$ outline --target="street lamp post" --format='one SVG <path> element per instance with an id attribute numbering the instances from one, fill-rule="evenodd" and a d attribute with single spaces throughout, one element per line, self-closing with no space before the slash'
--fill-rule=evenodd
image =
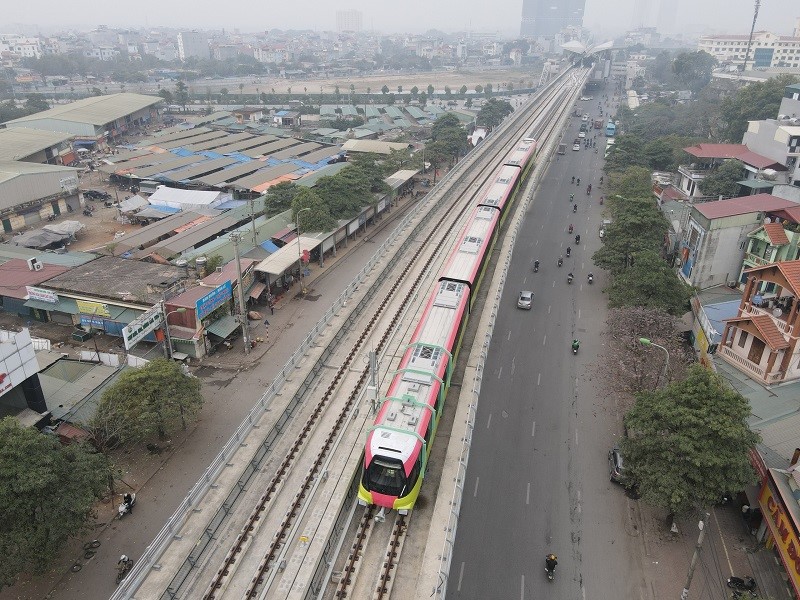
<path id="1" fill-rule="evenodd" d="M 652 346 L 660 349 L 665 352 L 666 359 L 665 363 L 660 379 L 663 379 L 665 385 L 666 385 L 669 365 L 669 354 L 668 350 L 664 347 L 655 343 L 653 343 L 650 339 L 642 337 L 643 338 L 639 338 L 639 342 L 646 347 Z M 658 388 L 658 380 L 656 386 Z"/>
<path id="2" fill-rule="evenodd" d="M 168 317 L 172 314 L 178 313 L 182 313 L 186 312 L 186 308 L 182 307 L 166 313 L 165 314 L 163 324 L 165 336 L 165 358 L 171 359 L 173 355 L 172 343 L 171 336 L 169 330 Z M 165 307 L 162 301 L 162 313 Z"/>
<path id="3" fill-rule="evenodd" d="M 302 254 L 301 241 L 300 232 L 301 234 L 300 225 L 300 214 L 306 211 L 310 211 L 311 210 L 310 206 L 305 208 L 301 209 L 297 212 L 296 219 L 297 223 L 296 223 L 298 246 L 298 250 L 300 273 L 301 290 L 303 295 L 306 295 L 306 290 L 302 271 L 303 267 L 302 262 Z"/>

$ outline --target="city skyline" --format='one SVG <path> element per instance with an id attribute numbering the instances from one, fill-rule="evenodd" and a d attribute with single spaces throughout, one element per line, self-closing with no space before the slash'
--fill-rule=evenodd
<path id="1" fill-rule="evenodd" d="M 434 28 L 447 32 L 461 31 L 496 32 L 508 38 L 519 36 L 523 0 L 502 0 L 492 3 L 466 3 L 455 0 L 440 0 L 433 4 L 417 0 L 408 0 L 400 13 L 366 0 L 351 0 L 349 4 L 335 5 L 319 0 L 306 0 L 302 12 L 289 5 L 277 5 L 266 8 L 262 4 L 244 0 L 237 12 L 217 14 L 212 11 L 196 11 L 193 3 L 179 0 L 166 4 L 152 0 L 140 0 L 136 14 L 118 10 L 117 6 L 97 0 L 85 0 L 79 13 L 68 5 L 52 0 L 42 0 L 37 11 L 37 22 L 31 22 L 31 9 L 18 3 L 5 6 L 0 24 L 0 32 L 9 34 L 21 29 L 28 34 L 36 32 L 49 33 L 66 29 L 89 30 L 101 25 L 132 28 L 221 29 L 254 32 L 276 29 L 306 29 L 336 31 L 336 11 L 355 10 L 363 14 L 363 30 L 384 33 L 420 33 Z M 707 0 L 702 3 L 664 3 L 635 0 L 586 0 L 584 26 L 600 36 L 611 36 L 639 26 L 661 26 L 666 33 L 674 33 L 680 26 L 690 35 L 721 32 L 748 33 L 752 22 L 753 3 L 749 0 Z M 800 13 L 796 0 L 773 0 L 761 7 L 756 28 L 790 36 L 796 18 Z M 661 7 L 653 11 L 651 5 Z"/>

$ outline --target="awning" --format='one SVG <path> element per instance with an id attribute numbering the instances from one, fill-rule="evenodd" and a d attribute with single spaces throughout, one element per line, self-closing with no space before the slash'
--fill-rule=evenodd
<path id="1" fill-rule="evenodd" d="M 266 241 L 261 243 L 260 246 L 266 251 L 270 253 L 273 253 L 279 250 L 278 246 L 273 243 L 272 241 L 268 240 Z"/>
<path id="2" fill-rule="evenodd" d="M 78 314 L 78 309 L 75 300 L 70 298 L 60 298 L 58 302 L 54 303 L 45 302 L 34 299 L 30 299 L 25 302 L 24 306 L 49 312 L 60 312 L 68 314 Z"/>
<path id="3" fill-rule="evenodd" d="M 249 297 L 256 299 L 261 295 L 266 288 L 266 283 L 258 282 L 252 286 L 249 292 Z"/>
<path id="4" fill-rule="evenodd" d="M 226 315 L 206 327 L 206 331 L 210 334 L 223 339 L 229 336 L 238 326 L 235 317 L 231 315 Z"/>

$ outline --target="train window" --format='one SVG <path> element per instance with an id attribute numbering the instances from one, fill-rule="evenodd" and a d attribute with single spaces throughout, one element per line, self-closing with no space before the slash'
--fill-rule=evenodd
<path id="1" fill-rule="evenodd" d="M 435 422 L 434 415 L 431 415 L 429 419 L 424 438 L 426 443 L 430 443 L 432 432 L 433 434 L 433 427 Z"/>
<path id="2" fill-rule="evenodd" d="M 415 462 L 413 467 L 407 478 L 407 489 L 412 489 L 416 483 L 421 471 L 421 461 L 419 457 Z"/>
<path id="3" fill-rule="evenodd" d="M 399 496 L 401 492 L 406 486 L 406 479 L 403 468 L 402 462 L 384 457 L 378 457 L 376 456 L 367 470 L 366 477 L 368 484 L 366 487 L 371 491 L 389 495 Z"/>
<path id="4" fill-rule="evenodd" d="M 502 177 L 502 176 L 497 179 L 497 183 L 498 183 L 506 185 L 509 183 L 510 183 L 511 179 L 510 177 Z"/>

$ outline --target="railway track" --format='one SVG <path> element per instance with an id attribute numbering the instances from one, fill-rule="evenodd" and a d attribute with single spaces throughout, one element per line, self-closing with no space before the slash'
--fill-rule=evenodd
<path id="1" fill-rule="evenodd" d="M 397 570 L 402 554 L 403 543 L 408 529 L 411 516 L 396 515 L 386 542 L 387 532 L 383 531 L 383 536 L 377 536 L 385 542 L 373 541 L 375 529 L 381 525 L 374 522 L 374 507 L 370 506 L 364 510 L 350 544 L 350 549 L 341 572 L 333 597 L 337 600 L 364 598 L 370 597 L 374 600 L 390 598 Z M 556 118 L 542 123 L 534 138 L 544 140 L 555 133 Z M 370 544 L 375 544 L 385 548 L 378 558 L 370 548 Z M 377 573 L 369 573 L 364 567 L 369 564 L 378 564 Z M 480 313 L 480 307 L 476 305 L 475 310 Z"/>
<path id="2" fill-rule="evenodd" d="M 395 336 L 414 321 L 409 309 L 423 284 L 437 273 L 435 267 L 459 229 L 463 213 L 481 189 L 479 183 L 496 165 L 493 159 L 507 150 L 507 141 L 520 137 L 519 132 L 530 127 L 546 110 L 540 107 L 531 118 L 522 115 L 504 129 L 497 145 L 502 149 L 490 157 L 485 168 L 474 163 L 487 157 L 478 154 L 464 170 L 466 175 L 453 195 L 461 198 L 450 207 L 442 199 L 430 211 L 444 213 L 436 225 L 430 217 L 423 218 L 388 267 L 394 266 L 400 272 L 379 289 L 374 285 L 365 298 L 375 310 L 358 322 L 351 316 L 329 344 L 350 348 L 331 376 L 322 368 L 312 381 L 304 380 L 302 393 L 305 401 L 320 393 L 277 465 L 268 469 L 273 473 L 263 485 L 256 476 L 250 484 L 250 488 L 263 490 L 252 504 L 253 508 L 238 529 L 224 557 L 216 560 L 211 552 L 201 564 L 191 566 L 208 572 L 215 560 L 218 566 L 206 586 L 197 572 L 192 582 L 186 577 L 161 597 L 202 597 L 209 600 L 225 597 L 263 598 L 276 584 L 276 579 L 286 571 L 290 547 L 310 549 L 314 536 L 303 532 L 318 531 L 308 520 L 312 500 L 319 496 L 330 501 L 334 498 L 333 483 L 340 485 L 352 474 L 352 463 L 358 467 L 364 428 L 369 424 L 368 410 L 359 415 L 359 403 L 368 382 L 369 368 L 356 369 L 356 364 L 370 342 L 377 354 L 391 355 L 390 345 Z M 390 596 L 396 565 L 400 557 L 408 519 L 402 518 L 392 527 L 372 597 L 385 598 Z M 358 577 L 343 574 L 341 594 L 347 597 L 349 587 Z M 361 552 L 370 539 L 372 528 L 367 524 L 361 538 Z M 278 584 L 282 594 L 291 598 L 291 584 Z M 557 103 L 558 91 L 550 93 L 545 105 Z M 359 547 L 354 545 L 354 561 L 358 563 Z M 336 459 L 332 453 L 339 448 L 343 456 Z M 413 249 L 411 256 L 403 256 L 402 250 Z M 382 293 L 380 302 L 373 300 Z M 224 509 L 233 513 L 233 506 Z M 315 455 L 310 448 L 318 448 Z"/>

